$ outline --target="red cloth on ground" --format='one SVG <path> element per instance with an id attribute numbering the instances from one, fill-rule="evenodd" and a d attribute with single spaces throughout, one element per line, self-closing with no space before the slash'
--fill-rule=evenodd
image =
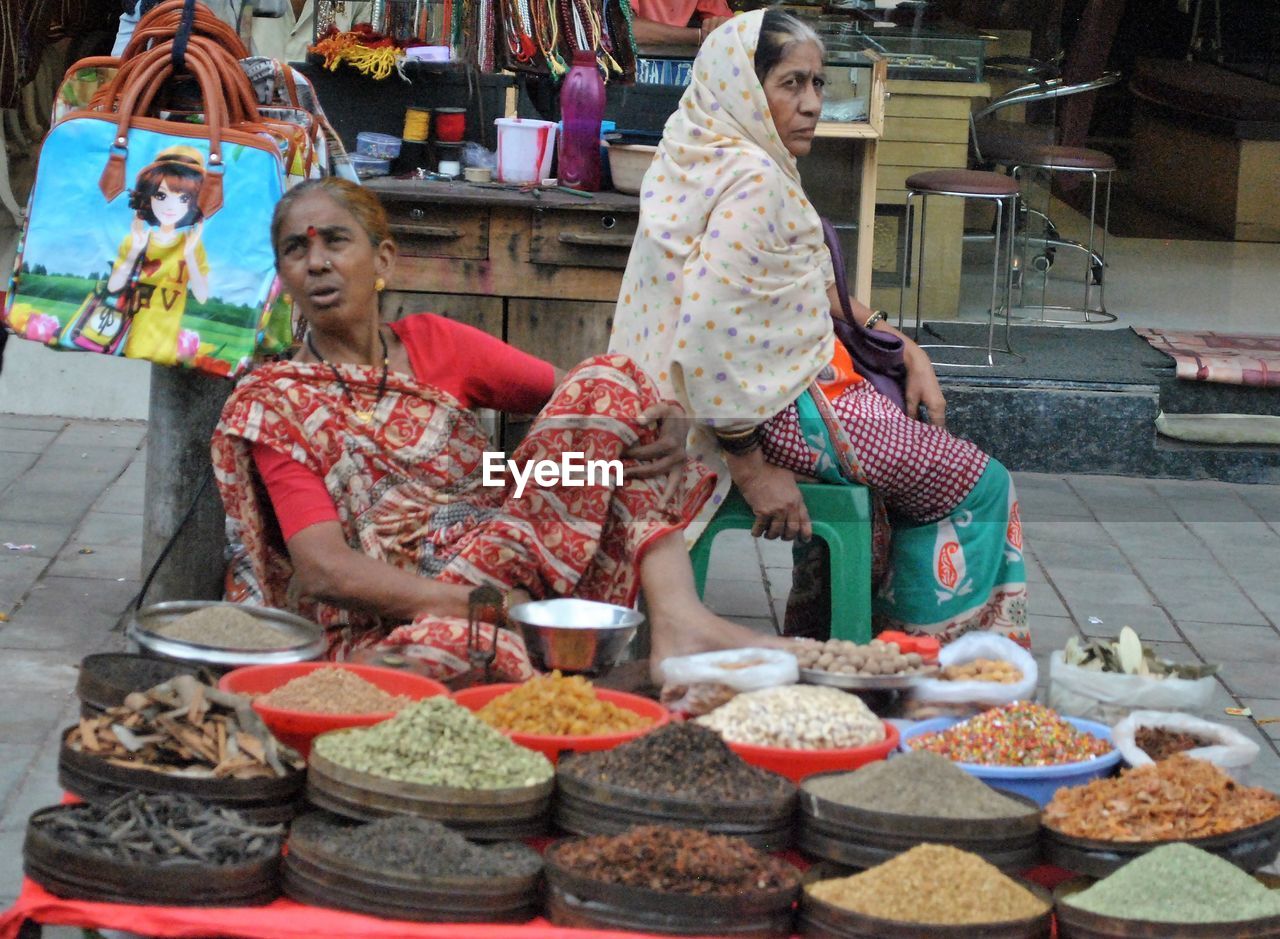
<path id="1" fill-rule="evenodd" d="M 120 929 L 145 935 L 182 939 L 215 935 L 261 939 L 312 939 L 316 937 L 358 937 L 368 939 L 569 939 L 658 939 L 651 934 L 613 930 L 572 929 L 554 926 L 541 917 L 524 924 L 434 924 L 391 920 L 300 904 L 285 897 L 259 907 L 207 908 L 158 907 L 58 899 L 26 877 L 16 903 L 0 915 L 0 939 L 16 939 L 23 920 L 30 919 L 41 924 Z M 1050 890 L 1075 875 L 1055 867 L 1041 866 L 1023 873 L 1028 880 Z"/>
<path id="2" fill-rule="evenodd" d="M 452 394 L 466 408 L 486 408 L 515 413 L 536 413 L 548 400 L 556 385 L 553 365 L 521 351 L 476 328 L 432 314 L 421 314 L 404 318 L 390 325 L 405 346 L 415 379 Z M 338 513 L 322 479 L 288 455 L 262 444 L 253 446 L 253 459 L 270 497 L 285 542 L 305 528 L 321 522 L 338 521 Z"/>
<path id="3" fill-rule="evenodd" d="M 732 17 L 732 11 L 725 0 L 633 0 L 632 7 L 637 17 L 671 26 L 684 27 L 690 25 L 695 12 L 704 17 Z"/>

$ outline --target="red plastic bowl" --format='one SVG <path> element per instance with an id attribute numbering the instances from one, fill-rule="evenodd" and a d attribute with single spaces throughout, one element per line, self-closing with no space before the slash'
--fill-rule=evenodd
<path id="1" fill-rule="evenodd" d="M 610 749 L 666 724 L 671 720 L 671 713 L 658 702 L 632 694 L 595 687 L 594 691 L 599 699 L 653 719 L 653 723 L 647 727 L 618 733 L 593 735 L 545 735 L 503 731 L 515 742 L 522 746 L 543 753 L 554 765 L 562 751 L 594 751 Z M 456 702 L 472 711 L 478 711 L 493 699 L 518 687 L 516 682 L 476 687 L 455 692 L 453 696 Z"/>
<path id="2" fill-rule="evenodd" d="M 893 724 L 884 720 L 885 740 L 861 747 L 813 750 L 772 747 L 726 741 L 729 747 L 747 763 L 780 774 L 798 783 L 808 776 L 824 772 L 855 769 L 871 762 L 885 759 L 899 745 L 899 731 Z"/>
<path id="3" fill-rule="evenodd" d="M 351 672 L 393 695 L 403 695 L 415 700 L 441 695 L 448 695 L 448 689 L 438 681 L 418 675 L 382 667 L 331 662 L 308 662 L 244 667 L 226 673 L 219 682 L 219 689 L 237 694 L 265 694 L 297 678 L 323 668 L 339 668 Z M 393 717 L 395 712 L 359 714 L 326 714 L 270 707 L 255 701 L 253 707 L 276 737 L 305 757 L 309 754 L 312 738 L 330 730 L 371 725 Z"/>

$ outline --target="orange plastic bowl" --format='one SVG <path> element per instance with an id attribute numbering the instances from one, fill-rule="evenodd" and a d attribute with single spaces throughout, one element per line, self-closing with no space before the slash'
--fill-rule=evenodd
<path id="1" fill-rule="evenodd" d="M 542 753 L 554 764 L 562 751 L 591 751 L 606 750 L 639 737 L 671 721 L 671 713 L 660 703 L 640 696 L 608 689 L 594 688 L 594 693 L 602 700 L 653 719 L 653 723 L 647 727 L 618 733 L 593 735 L 546 735 L 503 731 L 517 744 Z M 493 699 L 518 687 L 515 682 L 476 687 L 455 692 L 453 696 L 456 702 L 472 711 L 478 711 Z"/>
<path id="2" fill-rule="evenodd" d="M 228 692 L 251 695 L 265 694 L 297 678 L 323 668 L 339 668 L 351 672 L 393 695 L 403 695 L 415 700 L 441 695 L 448 695 L 448 689 L 438 681 L 418 675 L 382 667 L 331 662 L 307 662 L 243 667 L 227 673 L 219 682 L 219 688 Z M 356 714 L 326 714 L 271 707 L 255 701 L 252 706 L 278 740 L 296 750 L 305 757 L 309 754 L 312 738 L 330 730 L 371 725 L 393 717 L 395 712 Z"/>
<path id="3" fill-rule="evenodd" d="M 764 746 L 726 741 L 729 747 L 747 763 L 782 775 L 797 783 L 811 775 L 824 772 L 855 769 L 871 762 L 885 759 L 899 745 L 899 732 L 893 724 L 884 720 L 885 740 L 861 747 L 812 750 Z"/>

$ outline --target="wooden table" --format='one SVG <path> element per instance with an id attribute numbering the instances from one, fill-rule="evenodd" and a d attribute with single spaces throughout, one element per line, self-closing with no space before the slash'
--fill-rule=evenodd
<path id="1" fill-rule="evenodd" d="M 555 191 L 532 193 L 508 188 L 465 183 L 376 179 L 367 183 L 379 196 L 387 210 L 399 248 L 399 259 L 383 304 L 387 319 L 429 310 L 463 321 L 565 368 L 606 349 L 622 275 L 635 234 L 639 210 L 638 198 L 615 193 L 596 193 L 590 199 Z"/>

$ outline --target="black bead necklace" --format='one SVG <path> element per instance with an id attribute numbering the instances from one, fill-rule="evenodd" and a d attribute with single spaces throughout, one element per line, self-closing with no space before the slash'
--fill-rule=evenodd
<path id="1" fill-rule="evenodd" d="M 381 371 L 373 409 L 365 410 L 356 407 L 354 395 L 334 364 L 325 359 L 317 350 L 310 330 L 306 332 L 305 340 L 308 350 L 319 362 L 328 366 L 343 392 L 345 398 L 353 410 L 355 418 L 363 423 L 368 423 L 373 419 L 374 411 L 383 398 L 387 387 L 389 364 L 389 354 L 387 344 L 380 327 L 378 334 L 382 351 Z"/>

